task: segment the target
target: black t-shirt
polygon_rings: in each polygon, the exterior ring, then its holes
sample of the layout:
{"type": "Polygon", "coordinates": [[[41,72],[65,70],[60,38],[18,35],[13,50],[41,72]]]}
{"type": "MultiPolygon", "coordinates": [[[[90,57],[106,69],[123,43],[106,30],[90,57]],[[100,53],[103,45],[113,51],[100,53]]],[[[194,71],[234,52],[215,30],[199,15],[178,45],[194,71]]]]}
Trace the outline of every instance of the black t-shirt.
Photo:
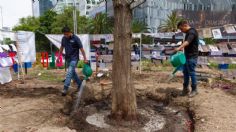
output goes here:
{"type": "Polygon", "coordinates": [[[189,43],[189,45],[184,48],[186,58],[188,59],[191,58],[197,58],[198,56],[198,46],[199,42],[198,33],[194,28],[190,28],[186,34],[185,41],[188,41],[189,43]]]}

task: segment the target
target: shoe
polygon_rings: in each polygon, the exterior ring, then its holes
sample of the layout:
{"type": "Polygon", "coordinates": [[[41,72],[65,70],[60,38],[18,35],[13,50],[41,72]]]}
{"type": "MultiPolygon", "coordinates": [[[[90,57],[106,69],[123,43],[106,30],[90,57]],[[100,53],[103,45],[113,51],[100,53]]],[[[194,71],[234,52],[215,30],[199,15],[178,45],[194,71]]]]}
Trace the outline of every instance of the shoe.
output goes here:
{"type": "Polygon", "coordinates": [[[198,94],[198,92],[197,91],[193,91],[189,94],[189,98],[192,98],[198,94]]]}
{"type": "Polygon", "coordinates": [[[184,87],[180,95],[180,96],[184,96],[188,95],[189,91],[188,87],[184,87]]]}
{"type": "Polygon", "coordinates": [[[63,89],[62,93],[61,94],[62,96],[66,96],[67,94],[67,90],[63,89]]]}

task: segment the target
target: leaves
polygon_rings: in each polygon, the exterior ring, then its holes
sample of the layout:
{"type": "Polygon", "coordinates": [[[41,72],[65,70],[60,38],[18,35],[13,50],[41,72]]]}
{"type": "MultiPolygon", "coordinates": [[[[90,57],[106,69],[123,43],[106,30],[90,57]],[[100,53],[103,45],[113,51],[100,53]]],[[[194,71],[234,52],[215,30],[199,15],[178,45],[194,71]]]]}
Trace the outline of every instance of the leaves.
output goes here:
{"type": "Polygon", "coordinates": [[[133,21],[132,24],[132,32],[135,33],[147,32],[148,30],[148,29],[145,23],[144,23],[137,21],[133,21]]]}
{"type": "Polygon", "coordinates": [[[91,30],[90,33],[93,34],[108,34],[113,32],[114,25],[113,23],[113,19],[108,17],[107,14],[103,13],[98,14],[94,19],[92,19],[90,24],[91,26],[90,25],[91,30]]]}
{"type": "Polygon", "coordinates": [[[182,20],[183,20],[182,18],[178,17],[177,12],[173,11],[175,12],[172,12],[169,16],[168,14],[168,19],[163,23],[165,24],[161,24],[158,28],[158,31],[161,32],[176,32],[178,29],[177,24],[182,20]]]}

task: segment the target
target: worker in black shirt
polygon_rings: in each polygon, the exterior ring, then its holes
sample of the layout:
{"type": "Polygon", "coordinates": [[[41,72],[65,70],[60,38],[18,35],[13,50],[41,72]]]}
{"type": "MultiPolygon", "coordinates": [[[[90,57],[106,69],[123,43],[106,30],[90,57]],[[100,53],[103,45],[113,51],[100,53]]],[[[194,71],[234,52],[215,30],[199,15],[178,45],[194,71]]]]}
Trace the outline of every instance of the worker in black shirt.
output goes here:
{"type": "Polygon", "coordinates": [[[190,26],[188,22],[184,20],[184,21],[179,22],[177,26],[181,31],[182,32],[186,34],[184,41],[181,46],[176,49],[176,51],[179,51],[184,50],[184,51],[186,58],[186,63],[183,68],[184,77],[183,90],[181,94],[182,96],[186,96],[189,92],[189,90],[188,88],[190,79],[191,77],[192,85],[191,83],[192,90],[190,94],[189,93],[189,97],[193,97],[198,94],[197,89],[197,81],[196,76],[195,69],[197,65],[198,55],[198,43],[199,45],[198,33],[195,29],[190,26]]]}

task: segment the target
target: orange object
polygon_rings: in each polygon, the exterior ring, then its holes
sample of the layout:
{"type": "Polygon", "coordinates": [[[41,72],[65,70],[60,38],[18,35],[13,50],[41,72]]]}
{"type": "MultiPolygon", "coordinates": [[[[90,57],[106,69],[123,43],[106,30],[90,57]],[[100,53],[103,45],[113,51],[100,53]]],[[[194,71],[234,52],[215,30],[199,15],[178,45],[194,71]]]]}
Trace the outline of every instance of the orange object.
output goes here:
{"type": "Polygon", "coordinates": [[[44,67],[48,67],[48,53],[46,52],[42,52],[41,55],[41,62],[43,66],[44,67]],[[46,61],[46,62],[45,63],[45,61],[46,61]]]}

